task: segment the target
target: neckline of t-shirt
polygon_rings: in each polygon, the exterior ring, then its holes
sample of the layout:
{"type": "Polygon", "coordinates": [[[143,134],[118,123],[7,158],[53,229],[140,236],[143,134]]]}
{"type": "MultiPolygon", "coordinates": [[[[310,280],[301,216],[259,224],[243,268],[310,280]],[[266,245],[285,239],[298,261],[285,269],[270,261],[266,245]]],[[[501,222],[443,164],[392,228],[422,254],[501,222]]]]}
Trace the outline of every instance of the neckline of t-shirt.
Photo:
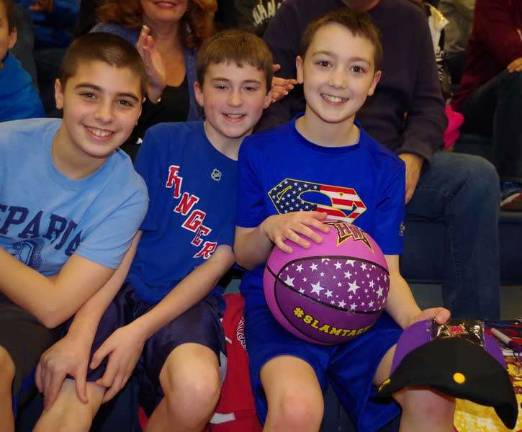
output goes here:
{"type": "Polygon", "coordinates": [[[297,128],[296,122],[300,116],[296,116],[293,120],[291,124],[291,128],[294,134],[298,137],[299,141],[305,145],[309,148],[317,152],[325,154],[335,154],[335,155],[351,153],[359,149],[363,140],[364,131],[357,125],[359,129],[359,139],[357,143],[343,146],[338,146],[332,147],[322,146],[318,144],[314,143],[303,136],[297,128]]]}
{"type": "Polygon", "coordinates": [[[114,155],[109,156],[105,162],[97,170],[85,177],[80,179],[71,179],[64,175],[56,166],[52,157],[52,143],[55,136],[58,131],[62,121],[58,119],[56,127],[49,127],[45,133],[45,144],[43,147],[46,153],[47,165],[49,174],[54,181],[61,186],[71,190],[79,190],[84,188],[96,179],[101,173],[111,169],[113,163],[112,160],[114,155]]]}
{"type": "Polygon", "coordinates": [[[227,156],[218,150],[212,143],[209,139],[206,133],[204,124],[205,120],[202,120],[198,123],[200,123],[199,127],[199,131],[202,136],[204,141],[212,150],[217,156],[230,163],[237,163],[237,159],[233,159],[227,156]]]}

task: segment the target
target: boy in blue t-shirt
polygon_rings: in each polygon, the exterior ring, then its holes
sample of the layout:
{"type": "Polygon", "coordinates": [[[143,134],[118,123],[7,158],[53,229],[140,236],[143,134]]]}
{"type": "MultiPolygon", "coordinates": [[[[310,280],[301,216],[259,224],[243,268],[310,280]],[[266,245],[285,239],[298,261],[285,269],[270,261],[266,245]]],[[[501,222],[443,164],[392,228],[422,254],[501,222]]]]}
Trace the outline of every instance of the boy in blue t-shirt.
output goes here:
{"type": "Polygon", "coordinates": [[[105,34],[90,34],[76,40],[66,53],[55,88],[56,106],[63,111],[63,119],[28,119],[0,123],[0,287],[0,431],[14,431],[12,393],[15,406],[28,393],[20,390],[31,387],[31,374],[41,355],[59,336],[62,329],[52,330],[74,316],[73,321],[64,326],[88,339],[81,321],[92,318],[93,310],[115,293],[113,286],[121,270],[120,265],[147,210],[147,191],[142,179],[135,171],[128,156],[117,149],[130,134],[140,114],[146,79],[144,64],[133,46],[117,37],[105,34]]]}
{"type": "Polygon", "coordinates": [[[19,61],[8,51],[15,45],[17,38],[17,30],[15,24],[15,12],[14,5],[12,0],[0,0],[0,122],[27,118],[44,117],[44,112],[43,107],[37,91],[34,86],[31,77],[22,67],[19,61]]]}
{"type": "MultiPolygon", "coordinates": [[[[404,211],[404,165],[396,156],[375,141],[354,123],[357,111],[374,91],[381,74],[378,69],[382,52],[378,32],[367,16],[345,8],[328,14],[311,24],[303,36],[301,54],[297,59],[298,81],[302,83],[306,100],[305,114],[290,123],[247,139],[239,153],[239,193],[235,248],[238,263],[249,270],[242,280],[241,291],[245,298],[246,334],[252,381],[258,412],[267,430],[298,431],[318,431],[323,417],[323,395],[329,380],[359,431],[376,432],[396,417],[399,411],[396,403],[375,403],[375,388],[389,377],[394,348],[402,329],[419,319],[434,319],[441,323],[449,319],[449,311],[443,308],[420,310],[399,270],[399,255],[402,249],[401,227],[404,211]],[[356,224],[370,234],[383,249],[390,272],[390,289],[385,312],[370,330],[347,343],[335,346],[314,345],[297,338],[281,327],[270,313],[263,295],[262,282],[264,264],[274,245],[285,252],[292,252],[292,243],[307,248],[312,242],[321,243],[320,232],[327,232],[329,227],[324,223],[328,215],[356,224]]],[[[395,399],[402,408],[401,430],[451,431],[454,402],[427,389],[407,388],[396,394],[395,399]]],[[[355,283],[354,275],[346,271],[346,283],[355,283]]],[[[316,281],[306,281],[312,290],[322,275],[318,273],[316,281]]],[[[350,305],[339,304],[340,309],[350,305]]]]}
{"type": "MultiPolygon", "coordinates": [[[[234,235],[238,152],[243,139],[250,134],[271,99],[272,56],[264,42],[255,35],[241,31],[228,31],[212,36],[198,52],[197,66],[198,80],[195,86],[196,101],[204,108],[206,121],[160,124],[148,129],[136,161],[136,169],[144,178],[149,190],[150,200],[149,210],[139,232],[140,238],[135,257],[123,288],[101,319],[92,349],[94,353],[87,378],[92,387],[105,392],[104,401],[111,399],[125,384],[138,361],[142,403],[149,417],[148,430],[168,430],[175,425],[178,430],[202,430],[212,415],[220,393],[220,354],[224,349],[224,338],[220,321],[223,304],[219,281],[236,260],[232,248],[234,235]],[[105,358],[108,364],[99,366],[105,358]]],[[[101,401],[90,398],[86,406],[73,392],[64,391],[69,397],[66,403],[59,399],[49,410],[47,428],[53,430],[52,425],[74,425],[75,430],[88,430],[101,401]]],[[[81,339],[72,337],[69,346],[87,345],[81,339]]],[[[70,379],[63,386],[71,388],[70,379]]],[[[85,380],[84,375],[75,380],[85,380]]]]}

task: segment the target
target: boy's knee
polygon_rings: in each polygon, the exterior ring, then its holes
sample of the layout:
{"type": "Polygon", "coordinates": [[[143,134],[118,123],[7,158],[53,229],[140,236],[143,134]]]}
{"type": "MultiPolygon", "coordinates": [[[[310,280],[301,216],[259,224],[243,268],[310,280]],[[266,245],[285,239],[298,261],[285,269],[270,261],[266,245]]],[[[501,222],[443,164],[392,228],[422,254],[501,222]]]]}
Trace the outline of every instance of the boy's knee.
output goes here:
{"type": "Polygon", "coordinates": [[[0,385],[4,384],[5,386],[6,384],[10,387],[15,376],[16,369],[13,361],[10,355],[4,347],[0,346],[0,385]]]}
{"type": "Polygon", "coordinates": [[[417,417],[421,417],[436,422],[443,424],[453,419],[455,408],[455,402],[454,398],[436,392],[429,389],[409,388],[404,388],[393,396],[401,406],[404,415],[412,414],[417,417]]]}
{"type": "Polygon", "coordinates": [[[313,430],[317,430],[322,420],[324,410],[323,401],[318,399],[312,395],[304,393],[290,392],[286,392],[280,400],[275,403],[275,406],[270,406],[268,415],[272,417],[272,422],[281,430],[298,430],[302,431],[313,430]]]}
{"type": "Polygon", "coordinates": [[[160,383],[164,392],[169,409],[171,405],[179,412],[180,407],[191,408],[213,406],[216,404],[219,397],[221,385],[219,371],[212,367],[204,368],[200,368],[190,373],[181,373],[173,368],[166,367],[160,375],[160,383]]]}

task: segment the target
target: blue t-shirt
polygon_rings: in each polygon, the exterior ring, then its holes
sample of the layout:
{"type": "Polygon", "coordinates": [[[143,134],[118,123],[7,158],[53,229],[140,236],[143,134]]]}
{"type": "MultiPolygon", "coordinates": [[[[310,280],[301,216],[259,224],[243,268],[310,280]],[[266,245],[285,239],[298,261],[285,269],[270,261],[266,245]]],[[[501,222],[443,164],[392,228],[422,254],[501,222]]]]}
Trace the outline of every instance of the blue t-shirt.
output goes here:
{"type": "Polygon", "coordinates": [[[76,254],[109,268],[117,268],[147,210],[147,191],[144,182],[135,171],[128,156],[120,151],[113,153],[98,170],[83,179],[71,180],[58,171],[52,160],[52,141],[62,121],[58,119],[33,119],[1,123],[0,129],[0,246],[25,264],[47,276],[57,274],[70,256],[76,254]]]}
{"type": "Polygon", "coordinates": [[[128,278],[140,299],[148,303],[157,303],[176,285],[196,267],[209,258],[219,245],[232,245],[234,233],[235,201],[237,174],[237,162],[220,153],[207,139],[202,121],[182,123],[167,123],[154,126],[147,131],[136,161],[136,168],[146,181],[150,196],[150,207],[141,228],[143,232],[128,278]]]}
{"type": "MultiPolygon", "coordinates": [[[[403,162],[389,150],[379,144],[361,129],[359,142],[355,145],[340,147],[323,147],[312,143],[299,134],[293,121],[275,129],[248,137],[242,145],[239,156],[239,178],[237,216],[236,224],[240,227],[249,228],[256,227],[269,216],[302,210],[320,210],[338,219],[343,219],[360,227],[370,234],[386,255],[398,255],[402,250],[401,224],[404,216],[405,171],[403,162]]],[[[255,269],[246,273],[241,284],[241,289],[248,306],[264,303],[262,288],[263,264],[255,269]]]]}
{"type": "Polygon", "coordinates": [[[37,91],[33,84],[31,76],[25,71],[16,57],[12,54],[8,53],[3,61],[3,65],[0,69],[0,122],[30,118],[45,117],[44,109],[37,91]]]}

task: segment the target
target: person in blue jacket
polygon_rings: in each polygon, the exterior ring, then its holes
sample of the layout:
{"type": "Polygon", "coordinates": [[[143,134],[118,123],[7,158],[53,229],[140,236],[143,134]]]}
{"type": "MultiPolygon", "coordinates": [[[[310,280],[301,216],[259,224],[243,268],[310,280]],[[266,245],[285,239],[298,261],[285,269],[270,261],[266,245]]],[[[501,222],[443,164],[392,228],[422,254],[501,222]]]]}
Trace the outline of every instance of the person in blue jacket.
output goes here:
{"type": "Polygon", "coordinates": [[[45,114],[38,93],[33,85],[31,77],[22,67],[17,58],[8,51],[16,44],[17,36],[17,31],[15,23],[15,10],[12,0],[0,0],[0,122],[5,121],[37,117],[41,117],[45,114]]]}

